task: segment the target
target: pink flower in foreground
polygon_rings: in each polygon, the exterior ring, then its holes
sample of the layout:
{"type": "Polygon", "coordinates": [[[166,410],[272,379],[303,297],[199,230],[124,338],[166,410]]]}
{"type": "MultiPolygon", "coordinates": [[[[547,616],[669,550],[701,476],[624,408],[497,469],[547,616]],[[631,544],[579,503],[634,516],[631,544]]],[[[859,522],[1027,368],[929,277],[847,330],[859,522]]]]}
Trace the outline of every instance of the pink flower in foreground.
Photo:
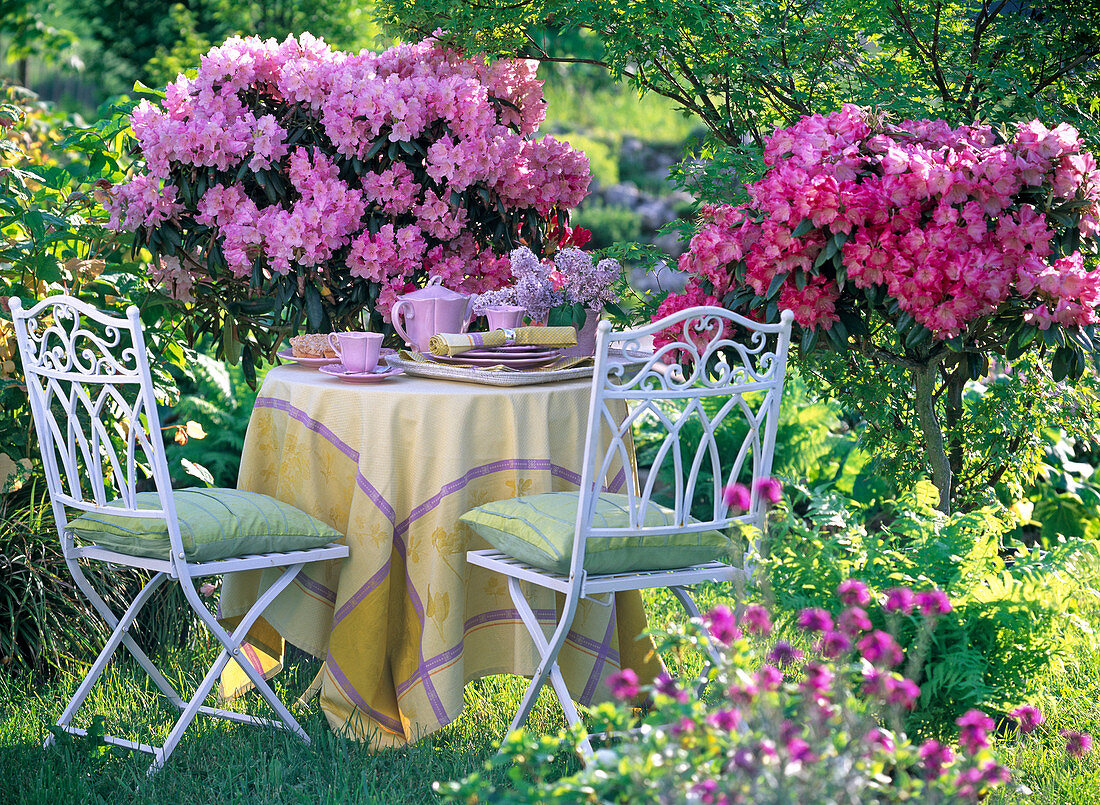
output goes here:
{"type": "Polygon", "coordinates": [[[616,699],[623,700],[631,699],[637,696],[639,691],[638,680],[637,674],[631,669],[627,668],[608,676],[607,684],[611,690],[612,694],[616,699]]]}
{"type": "Polygon", "coordinates": [[[874,665],[879,666],[892,667],[901,663],[904,658],[904,654],[892,636],[880,630],[876,630],[862,638],[856,645],[865,659],[874,665]]]}
{"type": "Polygon", "coordinates": [[[795,648],[789,643],[785,641],[778,641],[767,658],[781,667],[785,667],[792,664],[803,657],[803,652],[795,648]]]}
{"type": "Polygon", "coordinates": [[[754,485],[754,489],[759,497],[771,505],[779,503],[782,498],[782,486],[777,479],[770,477],[765,477],[757,480],[754,485]]]}
{"type": "Polygon", "coordinates": [[[972,709],[957,719],[956,723],[959,727],[959,745],[970,754],[976,754],[979,750],[990,747],[988,731],[994,727],[994,721],[984,713],[976,709],[972,709]]]}
{"type": "Polygon", "coordinates": [[[853,637],[863,631],[868,631],[873,627],[867,614],[862,608],[853,606],[842,612],[838,620],[838,626],[841,631],[848,635],[853,637]]]}
{"type": "Polygon", "coordinates": [[[934,589],[919,592],[916,596],[916,601],[922,613],[926,615],[939,614],[945,614],[952,611],[952,606],[946,594],[942,590],[934,589]]]}
{"type": "Polygon", "coordinates": [[[1016,720],[1021,733],[1026,734],[1031,732],[1044,722],[1045,718],[1039,708],[1033,705],[1021,705],[1010,712],[1009,716],[1016,720]]]}
{"type": "Polygon", "coordinates": [[[783,672],[774,666],[765,664],[757,671],[756,678],[757,682],[761,689],[771,691],[777,690],[783,680],[783,672]]]}
{"type": "Polygon", "coordinates": [[[866,606],[870,601],[870,593],[867,587],[863,582],[853,578],[849,578],[841,582],[836,591],[839,598],[846,606],[866,606]]]}
{"type": "Polygon", "coordinates": [[[944,745],[935,740],[930,740],[921,745],[919,752],[919,756],[927,774],[931,778],[937,778],[943,775],[945,767],[951,764],[954,759],[954,754],[950,747],[944,745]]]}
{"type": "Polygon", "coordinates": [[[772,624],[770,616],[767,609],[761,605],[757,604],[753,604],[748,606],[742,616],[741,624],[746,632],[763,636],[769,636],[772,630],[772,624]]]}
{"type": "Polygon", "coordinates": [[[737,482],[726,487],[723,491],[723,498],[726,505],[733,509],[743,512],[749,510],[751,503],[751,497],[749,489],[744,485],[737,482]]]}
{"type": "Polygon", "coordinates": [[[711,635],[724,645],[729,645],[735,640],[741,637],[741,632],[737,627],[733,614],[727,606],[717,605],[704,616],[704,620],[711,635]]]}
{"type": "Polygon", "coordinates": [[[1091,751],[1092,745],[1092,738],[1090,734],[1068,729],[1064,729],[1060,731],[1066,740],[1066,753],[1072,757],[1081,757],[1091,751]]]}
{"type": "Polygon", "coordinates": [[[798,624],[801,629],[808,632],[823,632],[833,629],[833,622],[830,613],[823,609],[817,608],[808,608],[801,611],[798,618],[798,624]]]}
{"type": "Polygon", "coordinates": [[[900,612],[903,614],[910,614],[913,610],[916,603],[916,597],[909,588],[900,587],[888,590],[886,594],[886,601],[884,605],[884,609],[889,612],[900,612]]]}
{"type": "Polygon", "coordinates": [[[852,645],[851,641],[848,636],[841,632],[835,631],[826,631],[822,636],[816,647],[819,652],[828,659],[836,659],[851,649],[852,645]]]}

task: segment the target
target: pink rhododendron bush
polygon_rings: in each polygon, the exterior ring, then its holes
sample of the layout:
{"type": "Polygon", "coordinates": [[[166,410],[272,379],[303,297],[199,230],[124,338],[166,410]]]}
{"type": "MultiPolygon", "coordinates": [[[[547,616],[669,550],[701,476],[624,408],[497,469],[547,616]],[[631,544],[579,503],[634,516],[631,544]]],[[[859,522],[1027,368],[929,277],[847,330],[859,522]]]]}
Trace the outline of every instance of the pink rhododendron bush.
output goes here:
{"type": "Polygon", "coordinates": [[[491,64],[441,48],[431,39],[377,53],[351,54],[335,51],[308,34],[282,41],[232,38],[205,55],[194,79],[182,76],[168,86],[161,103],[141,102],[130,119],[145,167],[132,180],[111,189],[108,204],[115,226],[137,231],[138,242],[160,260],[159,280],[177,300],[194,304],[193,327],[244,343],[252,361],[303,325],[319,331],[355,324],[366,310],[375,329],[383,327],[396,296],[439,274],[448,288],[474,293],[494,289],[511,280],[508,253],[522,243],[540,252],[551,215],[562,221],[586,193],[590,176],[585,155],[550,137],[535,138],[545,107],[533,62],[506,60],[491,64]]]}
{"type": "Polygon", "coordinates": [[[783,307],[794,311],[803,355],[821,347],[873,374],[883,363],[904,369],[915,396],[905,407],[920,420],[929,465],[946,507],[963,466],[946,455],[939,418],[962,420],[962,385],[987,373],[990,354],[1013,359],[1037,349],[1055,380],[1080,377],[1094,348],[1093,329],[1100,316],[1100,271],[1095,268],[1100,234],[1100,175],[1093,155],[1083,150],[1077,132],[1066,124],[1050,129],[1035,120],[1001,132],[979,125],[952,128],[943,121],[904,121],[894,125],[854,105],[833,114],[808,117],[766,139],[763,177],[747,186],[748,203],[705,208],[703,224],[679,264],[691,277],[685,292],[666,298],[657,317],[694,304],[717,304],[774,321],[783,307]]]}

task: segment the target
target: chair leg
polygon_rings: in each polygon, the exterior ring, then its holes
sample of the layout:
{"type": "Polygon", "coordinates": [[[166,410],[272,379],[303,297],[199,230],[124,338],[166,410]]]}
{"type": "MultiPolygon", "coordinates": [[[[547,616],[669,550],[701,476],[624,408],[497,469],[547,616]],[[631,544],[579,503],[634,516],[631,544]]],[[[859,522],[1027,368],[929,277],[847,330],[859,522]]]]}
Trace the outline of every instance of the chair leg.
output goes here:
{"type": "MultiPolygon", "coordinates": [[[[179,693],[154,664],[129,633],[126,630],[122,637],[122,644],[135,659],[170,703],[180,709],[186,704],[179,693]]],[[[77,561],[66,559],[70,571],[78,586],[88,599],[94,608],[104,619],[112,629],[117,627],[118,619],[89,581],[77,561]]],[[[158,585],[169,578],[161,572],[162,578],[158,585]]]]}
{"type": "MultiPolygon", "coordinates": [[[[66,728],[75,716],[105,669],[110,660],[121,644],[134,642],[127,633],[137,615],[155,591],[167,578],[165,573],[157,573],[143,588],[120,619],[115,616],[78,569],[74,576],[79,586],[92,602],[94,607],[107,617],[108,624],[113,627],[113,632],[72,697],[55,723],[57,727],[66,728]]],[[[44,748],[49,748],[56,739],[52,732],[44,741],[44,748]]],[[[143,659],[144,655],[134,643],[134,647],[143,659]]],[[[157,675],[163,679],[158,670],[157,675]]]]}
{"type": "Polygon", "coordinates": [[[294,733],[306,743],[311,743],[308,735],[263,678],[262,674],[246,659],[240,660],[239,664],[259,693],[279,717],[279,722],[201,706],[230,658],[240,658],[240,646],[251,627],[271,602],[293,581],[304,566],[300,563],[291,566],[264,592],[243,617],[232,634],[228,633],[206,607],[190,582],[183,585],[184,594],[192,608],[223,646],[221,651],[169,733],[163,745],[154,754],[154,759],[146,772],[150,777],[160,770],[176,747],[187,728],[199,713],[249,723],[279,727],[294,733]]]}
{"type": "MultiPolygon", "coordinates": [[[[508,730],[509,734],[519,729],[525,722],[542,688],[549,679],[563,710],[568,724],[572,726],[580,722],[580,717],[561,673],[557,658],[564,643],[576,609],[576,598],[572,595],[567,596],[565,610],[551,638],[547,639],[529,603],[523,594],[517,578],[508,576],[508,587],[510,595],[525,626],[533,639],[540,656],[540,663],[525,693],[518,710],[508,730]]],[[[587,735],[580,745],[582,756],[586,759],[592,756],[593,751],[587,735]]]]}

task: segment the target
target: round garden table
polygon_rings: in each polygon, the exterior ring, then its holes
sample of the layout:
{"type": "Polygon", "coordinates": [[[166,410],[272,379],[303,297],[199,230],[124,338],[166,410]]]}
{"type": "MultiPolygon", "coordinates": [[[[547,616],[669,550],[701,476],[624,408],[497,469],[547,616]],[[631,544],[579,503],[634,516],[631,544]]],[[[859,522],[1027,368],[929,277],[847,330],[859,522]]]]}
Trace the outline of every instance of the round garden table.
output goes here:
{"type": "MultiPolygon", "coordinates": [[[[313,690],[320,689],[321,707],[333,729],[377,746],[399,746],[442,728],[461,714],[465,682],[493,673],[533,674],[539,657],[513,606],[503,578],[465,563],[465,551],[488,546],[457,518],[469,509],[489,501],[520,495],[578,488],[590,391],[588,380],[505,388],[402,376],[367,385],[352,385],[309,368],[292,365],[271,369],[262,384],[245,440],[238,486],[289,502],[347,534],[350,556],[342,562],[314,563],[272,604],[251,634],[247,657],[271,674],[279,670],[284,639],[325,661],[313,690]]],[[[559,661],[568,685],[586,705],[607,697],[606,677],[621,667],[632,667],[645,680],[659,669],[650,640],[637,638],[647,624],[638,592],[619,594],[611,607],[585,601],[559,661]]],[[[219,613],[227,622],[244,612],[266,583],[260,571],[225,577],[219,613]]],[[[539,618],[552,629],[559,604],[554,593],[544,590],[542,598],[530,599],[539,618]]],[[[231,666],[223,676],[223,696],[244,690],[243,674],[231,666]]],[[[616,467],[606,485],[612,492],[633,481],[633,468],[616,467]]]]}

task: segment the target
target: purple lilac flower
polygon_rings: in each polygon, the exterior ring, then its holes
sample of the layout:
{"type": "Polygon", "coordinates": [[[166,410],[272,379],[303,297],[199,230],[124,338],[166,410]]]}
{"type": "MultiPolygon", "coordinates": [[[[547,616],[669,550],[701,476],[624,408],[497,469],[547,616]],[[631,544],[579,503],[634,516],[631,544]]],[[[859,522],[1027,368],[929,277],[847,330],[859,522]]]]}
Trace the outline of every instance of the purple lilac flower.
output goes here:
{"type": "Polygon", "coordinates": [[[833,625],[832,618],[829,612],[823,609],[817,608],[808,608],[802,610],[799,615],[798,624],[801,629],[808,632],[824,632],[832,629],[833,625]]]}
{"type": "Polygon", "coordinates": [[[873,627],[867,614],[862,608],[853,606],[841,613],[838,620],[838,626],[841,631],[852,637],[864,631],[868,631],[873,627]]]}
{"type": "Polygon", "coordinates": [[[970,754],[976,754],[979,750],[990,747],[988,732],[994,725],[993,719],[977,709],[973,709],[956,719],[956,723],[959,727],[959,745],[970,754]]]}
{"type": "Polygon", "coordinates": [[[754,484],[754,490],[760,498],[770,505],[778,504],[782,498],[782,485],[777,479],[770,477],[764,477],[757,480],[754,484]]]}
{"type": "Polygon", "coordinates": [[[734,616],[730,609],[723,605],[717,605],[705,615],[704,620],[711,635],[718,641],[724,645],[729,645],[735,640],[741,637],[741,633],[736,624],[734,616]]]}
{"type": "Polygon", "coordinates": [[[772,665],[764,664],[758,670],[756,676],[756,680],[761,689],[769,691],[777,690],[782,683],[784,675],[779,669],[772,665]]]}
{"type": "Polygon", "coordinates": [[[1008,715],[1018,722],[1018,726],[1021,733],[1026,734],[1031,732],[1044,722],[1045,718],[1039,708],[1033,705],[1028,705],[1024,704],[1011,711],[1008,715]]]}
{"type": "Polygon", "coordinates": [[[937,778],[943,775],[945,767],[953,762],[954,754],[950,747],[944,745],[935,740],[929,740],[920,746],[919,757],[929,778],[937,778]]]}
{"type": "Polygon", "coordinates": [[[899,612],[903,614],[909,614],[912,612],[916,602],[916,597],[910,588],[903,587],[897,587],[887,591],[884,609],[889,612],[899,612]]]}
{"type": "Polygon", "coordinates": [[[723,499],[726,505],[733,509],[743,512],[749,510],[751,503],[751,497],[749,489],[744,484],[734,483],[724,488],[723,493],[723,499]]]}
{"type": "Polygon", "coordinates": [[[856,606],[861,607],[865,606],[869,603],[871,598],[870,593],[867,587],[863,582],[853,578],[849,578],[841,582],[837,589],[837,594],[841,601],[847,606],[856,606]]]}
{"type": "Polygon", "coordinates": [[[904,654],[892,636],[880,630],[875,630],[858,641],[856,645],[862,655],[867,661],[876,666],[893,667],[901,663],[904,658],[904,654]]]}
{"type": "Polygon", "coordinates": [[[817,650],[825,657],[831,659],[836,659],[850,650],[852,646],[851,640],[843,633],[836,631],[825,631],[817,645],[817,650]]]}
{"type": "Polygon", "coordinates": [[[916,597],[916,601],[920,608],[922,613],[926,615],[941,614],[945,614],[952,611],[952,606],[946,594],[942,590],[934,589],[919,592],[916,597]]]}
{"type": "Polygon", "coordinates": [[[784,641],[778,641],[768,655],[768,659],[781,667],[787,667],[803,657],[803,651],[794,648],[790,643],[784,641]]]}
{"type": "Polygon", "coordinates": [[[741,625],[747,633],[768,636],[772,630],[772,624],[770,616],[766,608],[758,604],[753,604],[748,606],[742,616],[741,625]]]}
{"type": "Polygon", "coordinates": [[[607,303],[616,301],[617,297],[613,286],[622,274],[622,268],[618,262],[609,258],[605,258],[594,265],[591,256],[575,247],[569,247],[559,251],[555,257],[555,268],[565,277],[565,294],[569,302],[583,305],[588,308],[597,309],[607,303]]]}
{"type": "Polygon", "coordinates": [[[615,699],[624,700],[631,699],[637,696],[639,691],[637,674],[631,669],[627,668],[608,676],[607,683],[615,699]]]}
{"type": "Polygon", "coordinates": [[[483,315],[484,309],[490,307],[516,304],[514,286],[508,286],[503,288],[492,290],[474,296],[473,311],[475,315],[483,315]]]}
{"type": "Polygon", "coordinates": [[[1092,739],[1091,735],[1087,733],[1069,729],[1064,729],[1060,732],[1066,740],[1066,753],[1072,757],[1081,757],[1091,751],[1092,745],[1092,739]]]}

